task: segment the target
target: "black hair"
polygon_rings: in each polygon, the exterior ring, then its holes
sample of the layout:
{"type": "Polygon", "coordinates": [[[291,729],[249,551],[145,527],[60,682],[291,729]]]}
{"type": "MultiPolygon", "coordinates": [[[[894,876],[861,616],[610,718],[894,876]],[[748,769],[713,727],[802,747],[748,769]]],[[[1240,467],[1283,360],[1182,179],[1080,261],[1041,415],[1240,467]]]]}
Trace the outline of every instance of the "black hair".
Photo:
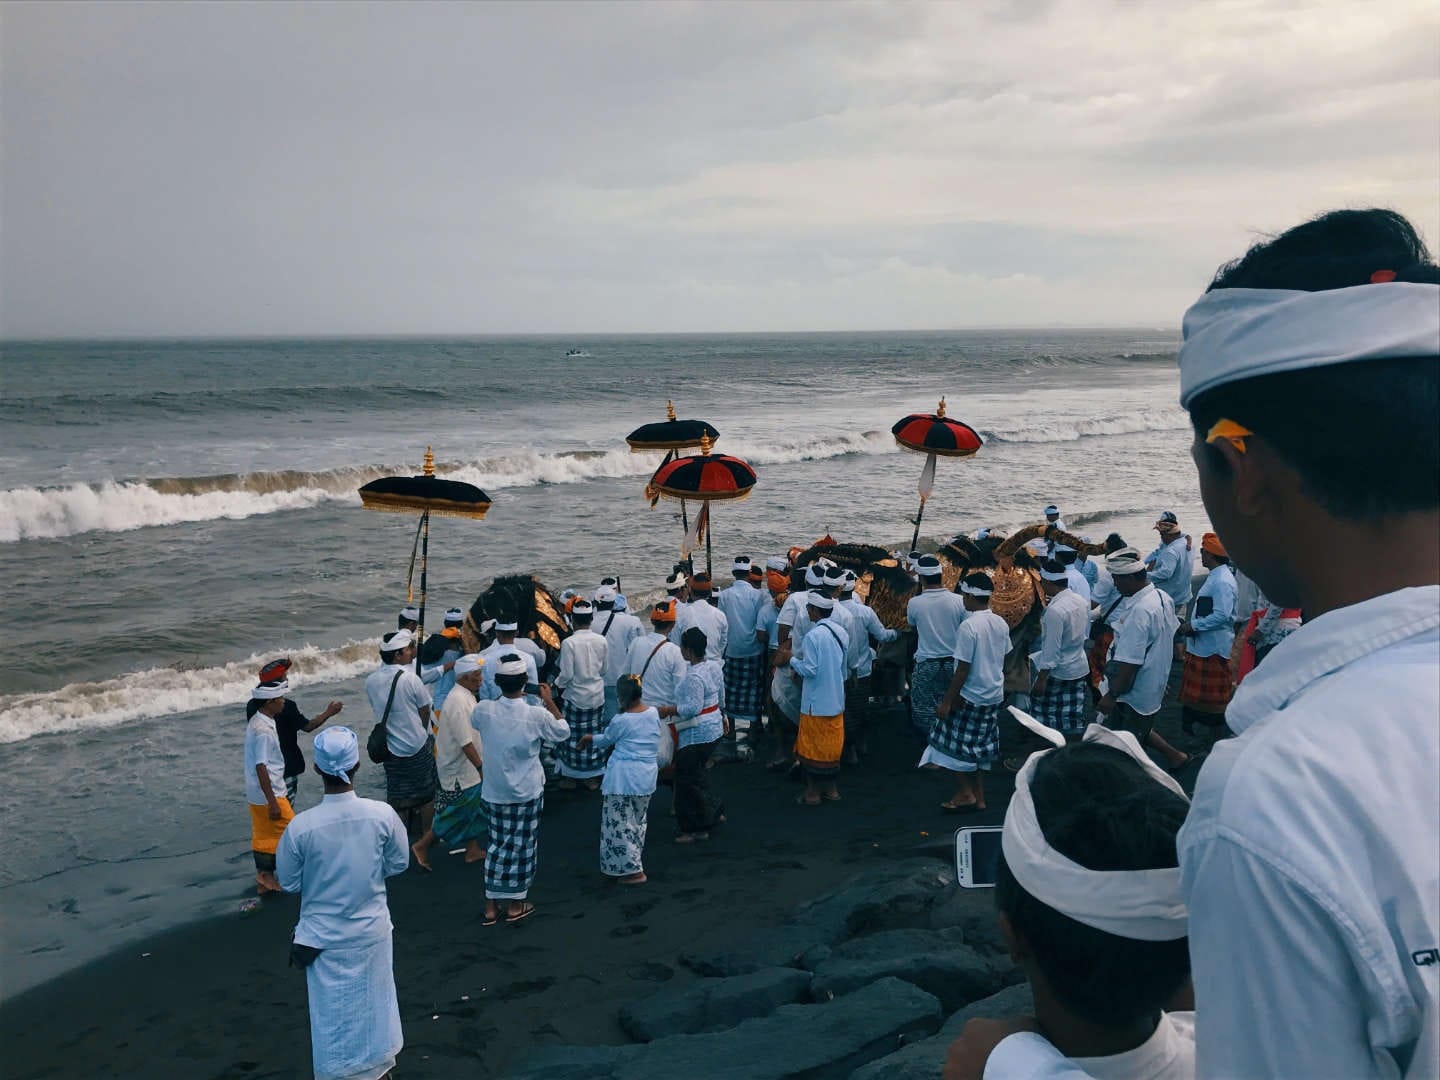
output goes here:
{"type": "Polygon", "coordinates": [[[1118,533],[1112,532],[1105,538],[1104,545],[1107,554],[1123,549],[1129,546],[1127,543],[1118,533]]]}
{"type": "Polygon", "coordinates": [[[1054,552],[1054,559],[1060,563],[1062,567],[1072,565],[1077,561],[1078,555],[1078,551],[1057,551],[1054,552]]]}
{"type": "Polygon", "coordinates": [[[571,618],[572,624],[577,627],[589,626],[593,620],[593,611],[591,612],[571,612],[571,618]]]}
{"type": "Polygon", "coordinates": [[[692,654],[703,657],[707,653],[708,643],[707,635],[698,627],[688,627],[681,636],[681,646],[692,654]]]}
{"type": "Polygon", "coordinates": [[[642,697],[642,685],[641,680],[637,675],[627,674],[620,677],[616,686],[618,702],[622,708],[627,708],[642,697]]]}
{"type": "MultiPolygon", "coordinates": [[[[1041,568],[1044,572],[1052,574],[1065,574],[1066,566],[1057,558],[1052,558],[1045,561],[1041,564],[1041,568]]],[[[1059,584],[1062,582],[1053,582],[1059,584]]]]}
{"type": "MultiPolygon", "coordinates": [[[[1261,435],[1300,476],[1307,495],[1335,517],[1368,521],[1384,515],[1436,509],[1440,498],[1440,365],[1410,357],[1345,363],[1260,376],[1221,385],[1199,395],[1188,405],[1196,432],[1202,439],[1218,419],[1229,419],[1261,435]]],[[[1376,271],[1393,271],[1395,281],[1440,284],[1440,271],[1414,227],[1399,213],[1382,209],[1331,211],[1254,246],[1241,258],[1221,267],[1208,289],[1255,288],[1319,291],[1367,285],[1376,271]]],[[[1211,468],[1222,476],[1228,469],[1224,458],[1214,447],[1206,447],[1211,468]]]]}
{"type": "MultiPolygon", "coordinates": [[[[992,579],[989,575],[977,571],[966,574],[963,579],[963,584],[992,593],[994,587],[992,579]]],[[[989,596],[979,596],[976,600],[989,600],[989,596]]]]}
{"type": "Polygon", "coordinates": [[[505,695],[524,688],[528,681],[528,675],[521,673],[516,674],[496,674],[495,679],[496,685],[505,695]]]}
{"type": "MultiPolygon", "coordinates": [[[[1091,870],[1170,869],[1178,865],[1176,838],[1189,806],[1183,798],[1151,779],[1135,761],[1116,748],[1082,742],[1053,751],[1039,761],[1029,781],[1036,815],[1047,842],[1060,854],[1091,870]]],[[[1169,941],[1142,941],[1099,930],[1072,919],[1032,896],[1017,882],[1002,854],[997,864],[996,903],[1018,937],[1023,940],[1059,1001],[1079,1018],[1102,1027],[1119,1028],[1159,1012],[1187,982],[1190,970],[1187,937],[1169,941]]]]}

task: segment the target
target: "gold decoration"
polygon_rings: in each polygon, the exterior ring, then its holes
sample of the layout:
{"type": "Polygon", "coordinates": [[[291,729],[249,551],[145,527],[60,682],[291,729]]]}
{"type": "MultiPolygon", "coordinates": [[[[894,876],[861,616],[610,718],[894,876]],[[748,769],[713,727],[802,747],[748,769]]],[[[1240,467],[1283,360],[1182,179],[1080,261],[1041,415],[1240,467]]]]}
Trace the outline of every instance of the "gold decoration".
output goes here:
{"type": "Polygon", "coordinates": [[[935,415],[939,418],[944,418],[946,415],[946,400],[943,395],[938,404],[935,415]]]}

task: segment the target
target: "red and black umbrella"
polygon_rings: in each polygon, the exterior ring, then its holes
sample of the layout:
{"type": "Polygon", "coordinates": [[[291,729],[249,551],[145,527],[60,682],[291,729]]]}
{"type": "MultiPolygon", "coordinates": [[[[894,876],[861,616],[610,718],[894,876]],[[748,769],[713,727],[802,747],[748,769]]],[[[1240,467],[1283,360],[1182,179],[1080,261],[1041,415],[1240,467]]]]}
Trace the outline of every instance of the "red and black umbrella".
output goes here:
{"type": "Polygon", "coordinates": [[[910,549],[915,550],[925,505],[933,487],[937,456],[962,458],[973,456],[984,444],[979,434],[966,423],[946,417],[946,399],[942,396],[934,414],[911,414],[898,421],[891,429],[897,443],[903,449],[926,454],[927,460],[919,484],[920,503],[910,549]]]}
{"type": "MultiPolygon", "coordinates": [[[[755,470],[742,459],[725,454],[711,455],[709,437],[702,437],[700,445],[701,455],[676,457],[661,465],[647,485],[646,495],[653,500],[664,497],[681,500],[702,501],[705,505],[697,519],[696,542],[700,531],[704,532],[707,551],[707,572],[713,570],[712,546],[709,524],[709,503],[713,501],[736,500],[747,498],[757,481],[755,470]]],[[[690,538],[687,528],[687,545],[690,538]]]]}
{"type": "MultiPolygon", "coordinates": [[[[429,521],[432,514],[482,520],[492,504],[489,496],[476,486],[435,476],[434,455],[427,446],[422,475],[381,477],[361,487],[359,492],[364,509],[394,513],[415,513],[421,515],[415,544],[420,548],[420,575],[419,622],[422,639],[426,601],[429,521]]],[[[415,552],[412,548],[409,579],[413,581],[415,552]]],[[[416,650],[416,671],[420,670],[420,649],[416,650]]]]}

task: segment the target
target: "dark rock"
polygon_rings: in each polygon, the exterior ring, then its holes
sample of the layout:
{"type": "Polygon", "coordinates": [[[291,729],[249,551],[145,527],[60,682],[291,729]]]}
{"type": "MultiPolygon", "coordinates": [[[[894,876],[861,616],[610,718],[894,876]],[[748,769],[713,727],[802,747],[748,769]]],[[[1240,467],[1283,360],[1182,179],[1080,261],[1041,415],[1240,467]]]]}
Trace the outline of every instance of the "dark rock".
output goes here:
{"type": "Polygon", "coordinates": [[[620,1014],[621,1027],[636,1041],[646,1042],[673,1035],[717,1031],[732,1027],[744,1020],[769,1014],[782,1005],[800,1002],[808,999],[811,977],[808,972],[791,968],[767,968],[753,973],[729,978],[702,979],[678,992],[662,992],[622,1007],[620,1014]]]}
{"type": "Polygon", "coordinates": [[[1019,983],[973,1003],[951,1015],[933,1037],[914,1042],[893,1053],[864,1065],[849,1075],[849,1080],[935,1080],[942,1075],[947,1051],[951,1043],[959,1037],[966,1023],[975,1016],[1002,1019],[1032,1015],[1034,1007],[1029,983],[1019,983]]]}
{"type": "Polygon", "coordinates": [[[788,921],[791,925],[814,928],[817,943],[833,944],[855,935],[887,929],[927,926],[928,910],[955,882],[953,867],[936,860],[919,857],[878,869],[861,879],[799,907],[788,921]]]}
{"type": "Polygon", "coordinates": [[[934,1031],[942,1014],[936,998],[901,980],[885,979],[827,1004],[783,1005],[771,1016],[747,1020],[729,1031],[666,1037],[642,1046],[610,1047],[556,1047],[540,1050],[509,1071],[507,1080],[552,1080],[560,1076],[582,1080],[673,1080],[677,1077],[704,1077],[708,1080],[813,1080],[846,1075],[862,1064],[892,1050],[902,1037],[934,1031]]]}
{"type": "Polygon", "coordinates": [[[801,955],[817,944],[823,944],[814,927],[782,926],[773,928],[762,928],[747,932],[743,939],[724,946],[689,951],[681,954],[679,962],[699,975],[720,978],[748,974],[767,968],[797,966],[801,955]]]}
{"type": "Polygon", "coordinates": [[[834,948],[829,957],[817,965],[811,992],[817,1001],[841,995],[882,978],[893,977],[905,980],[936,996],[947,1013],[995,993],[1012,977],[1008,963],[1003,970],[964,943],[963,931],[953,928],[942,932],[910,929],[883,932],[856,939],[834,948]]]}
{"type": "Polygon", "coordinates": [[[928,924],[932,929],[941,930],[957,928],[963,931],[966,943],[983,954],[993,956],[1008,956],[1008,949],[1001,934],[992,892],[988,890],[963,889],[958,887],[943,894],[931,907],[928,914],[928,924]]]}

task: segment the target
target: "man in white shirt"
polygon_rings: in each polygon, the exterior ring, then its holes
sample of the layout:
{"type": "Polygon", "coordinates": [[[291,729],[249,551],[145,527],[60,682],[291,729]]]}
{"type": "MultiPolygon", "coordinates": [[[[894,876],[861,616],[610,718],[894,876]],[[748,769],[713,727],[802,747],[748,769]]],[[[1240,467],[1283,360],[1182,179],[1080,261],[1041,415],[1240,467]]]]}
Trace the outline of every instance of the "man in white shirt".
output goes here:
{"type": "Polygon", "coordinates": [[[1193,734],[1195,722],[1201,723],[1214,736],[1224,731],[1224,714],[1232,693],[1230,659],[1235,633],[1237,586],[1225,548],[1215,533],[1205,533],[1201,542],[1201,561],[1208,573],[1195,598],[1191,619],[1182,623],[1181,634],[1185,641],[1185,659],[1179,698],[1182,708],[1182,727],[1186,734],[1193,734]]]}
{"type": "Polygon", "coordinates": [[[957,774],[957,791],[940,806],[951,813],[981,811],[986,808],[982,771],[988,771],[999,756],[999,714],[1004,700],[1004,660],[1012,645],[1008,625],[989,608],[994,583],[987,574],[972,571],[961,582],[961,597],[968,615],[957,631],[954,649],[954,674],[939,706],[920,765],[949,770],[957,774]]]}
{"type": "Polygon", "coordinates": [[[614,608],[619,594],[613,585],[601,585],[594,594],[595,615],[591,626],[607,642],[607,661],[605,677],[604,719],[606,724],[618,709],[618,698],[616,694],[616,684],[623,672],[624,661],[633,640],[644,633],[640,620],[633,615],[614,608]]]}
{"type": "Polygon", "coordinates": [[[281,891],[275,873],[275,852],[283,832],[294,816],[284,785],[284,761],[275,720],[285,709],[289,687],[288,682],[281,678],[261,683],[252,690],[251,698],[256,707],[248,720],[244,741],[244,784],[250,811],[252,856],[256,869],[257,894],[281,891]]]}
{"type": "Polygon", "coordinates": [[[570,730],[568,739],[556,747],[561,790],[574,790],[579,779],[591,790],[598,790],[605,765],[604,752],[587,745],[579,746],[579,738],[585,734],[599,735],[605,729],[604,703],[605,672],[608,666],[608,646],[604,638],[592,630],[594,611],[591,602],[581,599],[572,606],[570,617],[575,630],[562,642],[556,685],[563,693],[563,716],[570,730]]]}
{"type": "Polygon", "coordinates": [[[850,651],[853,674],[848,684],[845,709],[847,765],[856,763],[859,756],[868,753],[866,729],[868,725],[873,664],[877,656],[874,644],[891,642],[897,639],[898,631],[885,627],[875,612],[855,594],[858,578],[854,571],[846,571],[839,603],[852,617],[850,651]]]}
{"type": "Polygon", "coordinates": [[[1080,597],[1088,607],[1091,599],[1091,585],[1077,565],[1079,553],[1076,548],[1063,544],[1055,544],[1052,557],[1065,568],[1069,589],[1080,597]]]}
{"type": "Polygon", "coordinates": [[[1190,552],[1190,538],[1181,532],[1176,515],[1171,511],[1163,511],[1154,527],[1160,536],[1160,545],[1145,557],[1150,583],[1169,596],[1177,617],[1183,620],[1188,612],[1191,596],[1193,570],[1190,552]]]}
{"type": "Polygon", "coordinates": [[[1306,619],[1240,684],[1226,714],[1235,738],[1217,742],[1201,771],[1177,848],[1189,908],[1199,1080],[1239,1077],[1434,1078],[1440,1070],[1440,808],[1435,795],[1440,766],[1440,515],[1440,274],[1411,224],[1391,210],[1343,210],[1301,224],[1227,265],[1186,317],[1180,393],[1195,430],[1193,453],[1206,510],[1228,552],[1277,606],[1303,609],[1306,619]],[[1346,422],[1343,441],[1316,438],[1338,416],[1346,422]]]}
{"type": "Polygon", "coordinates": [[[707,661],[722,663],[728,645],[729,631],[728,621],[724,613],[712,603],[712,589],[711,578],[707,573],[699,572],[689,578],[687,585],[688,602],[677,607],[677,623],[674,637],[681,637],[686,629],[697,627],[707,636],[707,661]]]}
{"type": "MultiPolygon", "coordinates": [[[[802,679],[801,714],[795,753],[805,772],[806,792],[797,800],[803,805],[818,806],[824,801],[840,801],[837,784],[844,742],[844,720],[845,686],[848,670],[847,654],[849,639],[846,629],[832,620],[837,601],[819,591],[809,595],[806,612],[812,628],[789,658],[790,667],[802,679]]],[[[790,646],[782,647],[782,657],[790,646]]]]}
{"type": "Polygon", "coordinates": [[[291,964],[304,967],[307,983],[314,1075],[322,1079],[388,1076],[404,1043],[393,972],[392,928],[384,881],[408,868],[410,855],[403,826],[390,806],[356,796],[352,785],[360,764],[356,734],[344,726],[332,726],[315,735],[313,768],[325,784],[321,803],[297,815],[283,836],[277,854],[277,876],[285,892],[300,893],[300,916],[292,937],[291,964]]]}
{"type": "Polygon", "coordinates": [[[529,639],[517,637],[518,624],[503,617],[492,626],[495,637],[493,642],[479,653],[482,662],[480,687],[476,695],[477,700],[495,700],[502,696],[495,679],[500,657],[512,653],[520,656],[527,669],[527,684],[539,684],[539,670],[544,662],[544,652],[529,639]],[[530,645],[530,650],[525,649],[524,645],[530,645]],[[533,653],[539,653],[538,660],[533,653]]]}
{"type": "Polygon", "coordinates": [[[482,755],[476,734],[470,722],[482,681],[485,662],[479,654],[458,656],[453,667],[455,681],[440,710],[436,734],[436,764],[439,781],[432,830],[411,846],[417,865],[429,871],[428,849],[437,838],[449,848],[465,848],[465,862],[472,863],[485,859],[485,848],[481,842],[488,830],[481,794],[482,755]]]}
{"type": "Polygon", "coordinates": [[[933,555],[924,555],[917,560],[917,572],[922,591],[907,602],[907,626],[916,632],[916,648],[910,688],[910,709],[912,729],[927,741],[936,719],[936,709],[951,680],[955,645],[960,627],[966,616],[966,607],[961,597],[945,589],[940,561],[933,555]]]}
{"type": "Polygon", "coordinates": [[[680,646],[672,640],[670,632],[676,623],[675,603],[671,600],[656,602],[649,613],[653,632],[642,635],[632,643],[624,664],[624,673],[640,677],[642,685],[642,699],[646,705],[658,708],[675,706],[679,687],[688,671],[688,665],[681,654],[680,646]]]}
{"type": "Polygon", "coordinates": [[[386,777],[386,800],[418,836],[429,831],[432,824],[434,795],[438,785],[433,749],[434,741],[430,733],[431,693],[411,667],[416,649],[412,633],[407,629],[386,634],[380,649],[381,666],[366,679],[365,688],[376,722],[385,724],[387,756],[383,764],[386,777]]]}
{"type": "Polygon", "coordinates": [[[1087,677],[1090,668],[1084,649],[1089,623],[1089,602],[1072,588],[1069,570],[1058,561],[1048,561],[1040,569],[1041,586],[1047,600],[1041,619],[1041,640],[1039,650],[1033,658],[1037,674],[1031,690],[1031,712],[1037,720],[1067,736],[1078,737],[1086,728],[1088,721],[1087,677]]]}
{"type": "Polygon", "coordinates": [[[726,688],[726,710],[735,730],[734,739],[743,743],[747,751],[751,726],[759,723],[762,698],[765,687],[765,652],[755,633],[757,618],[769,598],[752,572],[753,567],[750,558],[741,555],[732,561],[733,583],[717,595],[717,606],[726,618],[727,637],[724,665],[726,688]]]}
{"type": "Polygon", "coordinates": [[[1115,628],[1097,709],[1107,717],[1107,727],[1132,732],[1140,742],[1161,752],[1172,772],[1186,764],[1190,756],[1172,746],[1152,728],[1161,707],[1173,661],[1173,642],[1179,626],[1170,598],[1147,580],[1147,566],[1135,549],[1123,549],[1108,556],[1105,564],[1123,601],[1110,619],[1115,628]]]}

